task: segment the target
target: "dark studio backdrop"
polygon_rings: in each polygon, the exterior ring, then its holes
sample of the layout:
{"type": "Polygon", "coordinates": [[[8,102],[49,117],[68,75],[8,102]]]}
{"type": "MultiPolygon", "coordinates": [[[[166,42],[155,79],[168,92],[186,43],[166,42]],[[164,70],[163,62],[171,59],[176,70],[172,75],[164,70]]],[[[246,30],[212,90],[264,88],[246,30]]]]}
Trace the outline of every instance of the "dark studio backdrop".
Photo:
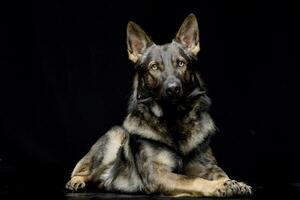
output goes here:
{"type": "Polygon", "coordinates": [[[4,63],[0,68],[0,88],[1,92],[0,105],[0,192],[19,190],[62,191],[76,162],[86,153],[94,142],[113,125],[121,124],[126,114],[127,101],[129,97],[134,71],[133,66],[127,58],[126,45],[126,25],[129,20],[135,21],[159,44],[170,42],[184,19],[191,11],[197,16],[200,28],[201,48],[198,61],[199,69],[206,84],[213,103],[210,111],[219,129],[218,133],[211,142],[219,163],[232,178],[245,181],[255,186],[280,187],[300,182],[299,131],[299,95],[297,67],[299,66],[299,14],[295,6],[283,1],[277,3],[240,1],[236,3],[208,1],[139,1],[56,2],[52,1],[39,1],[10,4],[4,18],[6,26],[1,28],[8,30],[7,38],[2,38],[4,42],[4,63]]]}

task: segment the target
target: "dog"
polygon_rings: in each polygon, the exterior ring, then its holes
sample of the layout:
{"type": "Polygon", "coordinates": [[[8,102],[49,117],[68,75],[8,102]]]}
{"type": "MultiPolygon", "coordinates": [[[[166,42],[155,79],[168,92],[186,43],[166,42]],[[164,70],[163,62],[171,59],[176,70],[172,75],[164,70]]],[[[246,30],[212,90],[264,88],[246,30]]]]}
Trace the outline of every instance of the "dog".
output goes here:
{"type": "Polygon", "coordinates": [[[139,25],[130,21],[127,26],[127,47],[129,59],[134,63],[136,73],[134,77],[132,93],[129,101],[128,114],[121,126],[116,126],[100,137],[90,150],[77,164],[72,172],[70,181],[66,184],[66,188],[73,191],[78,191],[86,188],[88,184],[93,185],[100,190],[125,193],[134,193],[157,194],[169,196],[189,196],[222,197],[251,195],[252,189],[247,184],[230,179],[226,173],[219,167],[210,147],[210,140],[216,130],[215,124],[208,112],[211,103],[195,63],[197,55],[200,50],[198,22],[194,14],[190,14],[184,21],[172,42],[162,45],[155,44],[139,25]]]}

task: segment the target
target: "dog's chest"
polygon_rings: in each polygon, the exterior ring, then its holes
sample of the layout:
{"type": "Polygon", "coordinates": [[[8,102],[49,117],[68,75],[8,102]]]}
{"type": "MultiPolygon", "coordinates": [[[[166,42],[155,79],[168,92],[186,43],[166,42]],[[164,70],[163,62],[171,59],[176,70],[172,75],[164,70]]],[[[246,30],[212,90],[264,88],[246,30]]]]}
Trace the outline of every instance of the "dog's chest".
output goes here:
{"type": "Polygon", "coordinates": [[[205,140],[207,138],[215,131],[215,127],[213,122],[208,113],[201,113],[201,115],[196,117],[188,117],[181,119],[177,119],[173,121],[168,121],[167,126],[167,135],[171,138],[174,148],[180,155],[186,156],[198,146],[202,144],[205,140]]]}

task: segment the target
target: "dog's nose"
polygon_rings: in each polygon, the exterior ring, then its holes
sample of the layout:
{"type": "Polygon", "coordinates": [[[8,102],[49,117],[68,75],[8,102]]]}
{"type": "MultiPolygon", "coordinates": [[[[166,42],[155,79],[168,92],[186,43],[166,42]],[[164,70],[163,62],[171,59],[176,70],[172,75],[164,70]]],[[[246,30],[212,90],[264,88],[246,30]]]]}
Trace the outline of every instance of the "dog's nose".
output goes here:
{"type": "Polygon", "coordinates": [[[166,90],[166,94],[170,96],[173,95],[177,95],[179,94],[181,89],[179,84],[175,82],[171,82],[173,83],[169,83],[167,86],[166,90]]]}

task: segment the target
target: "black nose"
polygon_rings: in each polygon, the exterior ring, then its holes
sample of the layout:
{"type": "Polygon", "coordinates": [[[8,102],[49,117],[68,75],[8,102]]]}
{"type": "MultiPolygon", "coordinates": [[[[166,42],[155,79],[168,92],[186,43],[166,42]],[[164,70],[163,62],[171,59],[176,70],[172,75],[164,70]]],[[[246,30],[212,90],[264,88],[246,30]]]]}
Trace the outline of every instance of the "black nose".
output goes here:
{"type": "Polygon", "coordinates": [[[177,95],[180,93],[181,88],[179,84],[175,83],[169,83],[166,89],[166,93],[168,96],[177,95]]]}

